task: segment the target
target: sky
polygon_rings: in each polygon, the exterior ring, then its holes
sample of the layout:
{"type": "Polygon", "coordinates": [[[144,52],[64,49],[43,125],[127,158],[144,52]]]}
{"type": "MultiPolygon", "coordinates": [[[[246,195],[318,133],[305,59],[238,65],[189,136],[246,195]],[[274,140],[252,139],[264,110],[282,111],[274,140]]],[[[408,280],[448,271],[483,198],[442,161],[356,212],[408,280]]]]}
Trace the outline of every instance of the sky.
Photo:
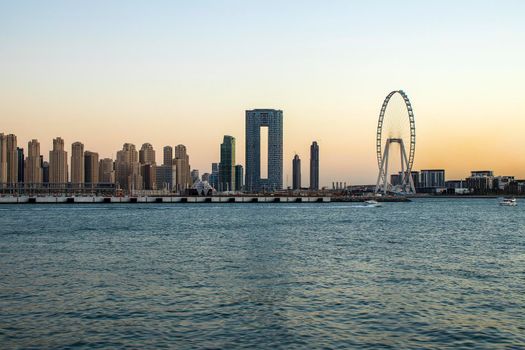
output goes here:
{"type": "Polygon", "coordinates": [[[320,185],[331,185],[332,180],[358,184],[375,183],[378,171],[375,150],[377,120],[382,101],[390,91],[402,89],[408,94],[414,110],[417,138],[414,169],[445,168],[447,180],[463,178],[476,169],[493,169],[496,175],[513,175],[525,179],[524,135],[525,131],[525,2],[521,1],[285,1],[6,1],[0,0],[0,132],[17,134],[19,144],[26,149],[29,139],[38,139],[46,159],[54,137],[61,136],[68,146],[79,140],[102,157],[113,157],[126,141],[140,147],[145,141],[154,145],[160,163],[164,145],[186,144],[192,166],[202,173],[211,171],[211,162],[217,162],[223,135],[233,135],[237,141],[237,163],[244,164],[244,118],[246,109],[271,108],[284,110],[284,184],[292,185],[291,165],[294,154],[301,156],[303,185],[308,185],[309,146],[314,139],[320,145],[320,185]]]}

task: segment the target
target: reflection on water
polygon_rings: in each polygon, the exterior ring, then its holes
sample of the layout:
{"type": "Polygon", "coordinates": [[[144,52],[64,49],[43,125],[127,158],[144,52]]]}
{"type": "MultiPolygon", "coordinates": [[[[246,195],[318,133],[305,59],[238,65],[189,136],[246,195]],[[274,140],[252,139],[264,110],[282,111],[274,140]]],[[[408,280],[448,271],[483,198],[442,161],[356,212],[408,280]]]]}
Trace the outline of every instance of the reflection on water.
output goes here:
{"type": "Polygon", "coordinates": [[[525,329],[523,322],[525,275],[525,207],[507,208],[498,206],[494,200],[459,200],[420,200],[410,203],[391,203],[379,208],[364,208],[355,204],[245,204],[155,205],[33,205],[0,207],[0,332],[1,348],[160,348],[385,348],[517,348],[525,346],[525,329]]]}

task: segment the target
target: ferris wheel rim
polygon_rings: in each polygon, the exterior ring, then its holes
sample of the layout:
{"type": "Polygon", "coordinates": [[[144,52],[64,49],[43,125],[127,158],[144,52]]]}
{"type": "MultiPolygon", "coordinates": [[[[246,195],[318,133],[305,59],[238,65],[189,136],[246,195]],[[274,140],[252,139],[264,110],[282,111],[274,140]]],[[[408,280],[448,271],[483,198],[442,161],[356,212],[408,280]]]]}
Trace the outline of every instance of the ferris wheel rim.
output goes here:
{"type": "Polygon", "coordinates": [[[376,152],[378,163],[378,168],[381,169],[381,165],[383,153],[382,137],[383,127],[383,123],[387,106],[392,96],[398,93],[404,100],[408,115],[410,127],[410,146],[408,160],[408,166],[406,170],[407,174],[411,172],[414,160],[415,152],[415,143],[416,139],[415,126],[415,122],[414,115],[411,103],[406,93],[402,90],[394,90],[388,94],[384,100],[380,111],[377,128],[376,137],[376,152]]]}

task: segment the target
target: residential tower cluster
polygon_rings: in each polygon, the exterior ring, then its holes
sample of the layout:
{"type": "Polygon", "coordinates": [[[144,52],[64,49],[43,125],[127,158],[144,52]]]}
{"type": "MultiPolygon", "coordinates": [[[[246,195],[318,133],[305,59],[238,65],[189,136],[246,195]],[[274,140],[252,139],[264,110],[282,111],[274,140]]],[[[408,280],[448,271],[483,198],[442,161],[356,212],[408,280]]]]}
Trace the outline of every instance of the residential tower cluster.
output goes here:
{"type": "MultiPolygon", "coordinates": [[[[35,139],[29,141],[26,150],[18,145],[16,134],[0,135],[0,189],[2,193],[19,194],[103,193],[112,194],[156,193],[186,195],[191,194],[208,195],[216,192],[232,194],[242,192],[255,193],[279,191],[283,189],[283,111],[274,109],[256,109],[246,111],[246,172],[241,164],[236,164],[236,138],[226,134],[220,146],[220,161],[211,164],[211,172],[206,172],[200,175],[199,170],[191,168],[190,161],[186,146],[181,144],[175,146],[167,145],[163,147],[162,165],[156,163],[156,151],[151,143],[144,143],[139,150],[133,143],[124,143],[121,150],[116,153],[116,159],[100,158],[98,153],[87,149],[83,143],[78,141],[72,143],[69,154],[64,140],[60,137],[53,139],[53,145],[47,159],[41,154],[39,141],[35,139]],[[267,159],[267,169],[261,169],[261,128],[268,128],[268,140],[267,159]]],[[[319,147],[315,141],[311,148],[311,183],[309,189],[319,190],[319,147]]],[[[299,181],[294,188],[301,189],[300,166],[294,168],[294,178],[298,173],[299,181]]]]}

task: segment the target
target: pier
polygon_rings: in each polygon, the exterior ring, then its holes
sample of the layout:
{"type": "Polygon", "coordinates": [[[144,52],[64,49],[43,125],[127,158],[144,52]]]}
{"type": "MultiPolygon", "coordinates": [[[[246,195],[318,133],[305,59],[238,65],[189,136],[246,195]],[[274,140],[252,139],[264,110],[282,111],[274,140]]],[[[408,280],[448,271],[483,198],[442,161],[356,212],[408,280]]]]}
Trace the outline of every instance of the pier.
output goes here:
{"type": "Polygon", "coordinates": [[[330,196],[307,197],[303,196],[167,196],[163,197],[147,196],[139,196],[135,197],[125,196],[120,197],[114,196],[109,197],[103,196],[5,196],[0,198],[0,204],[69,204],[120,203],[328,203],[332,201],[330,196]]]}
{"type": "Polygon", "coordinates": [[[402,196],[383,196],[379,197],[375,196],[261,196],[253,195],[231,196],[223,196],[218,195],[214,196],[0,196],[0,204],[88,204],[105,203],[109,204],[116,203],[200,203],[323,203],[346,202],[364,202],[368,200],[375,200],[379,202],[410,202],[409,198],[402,196]]]}

